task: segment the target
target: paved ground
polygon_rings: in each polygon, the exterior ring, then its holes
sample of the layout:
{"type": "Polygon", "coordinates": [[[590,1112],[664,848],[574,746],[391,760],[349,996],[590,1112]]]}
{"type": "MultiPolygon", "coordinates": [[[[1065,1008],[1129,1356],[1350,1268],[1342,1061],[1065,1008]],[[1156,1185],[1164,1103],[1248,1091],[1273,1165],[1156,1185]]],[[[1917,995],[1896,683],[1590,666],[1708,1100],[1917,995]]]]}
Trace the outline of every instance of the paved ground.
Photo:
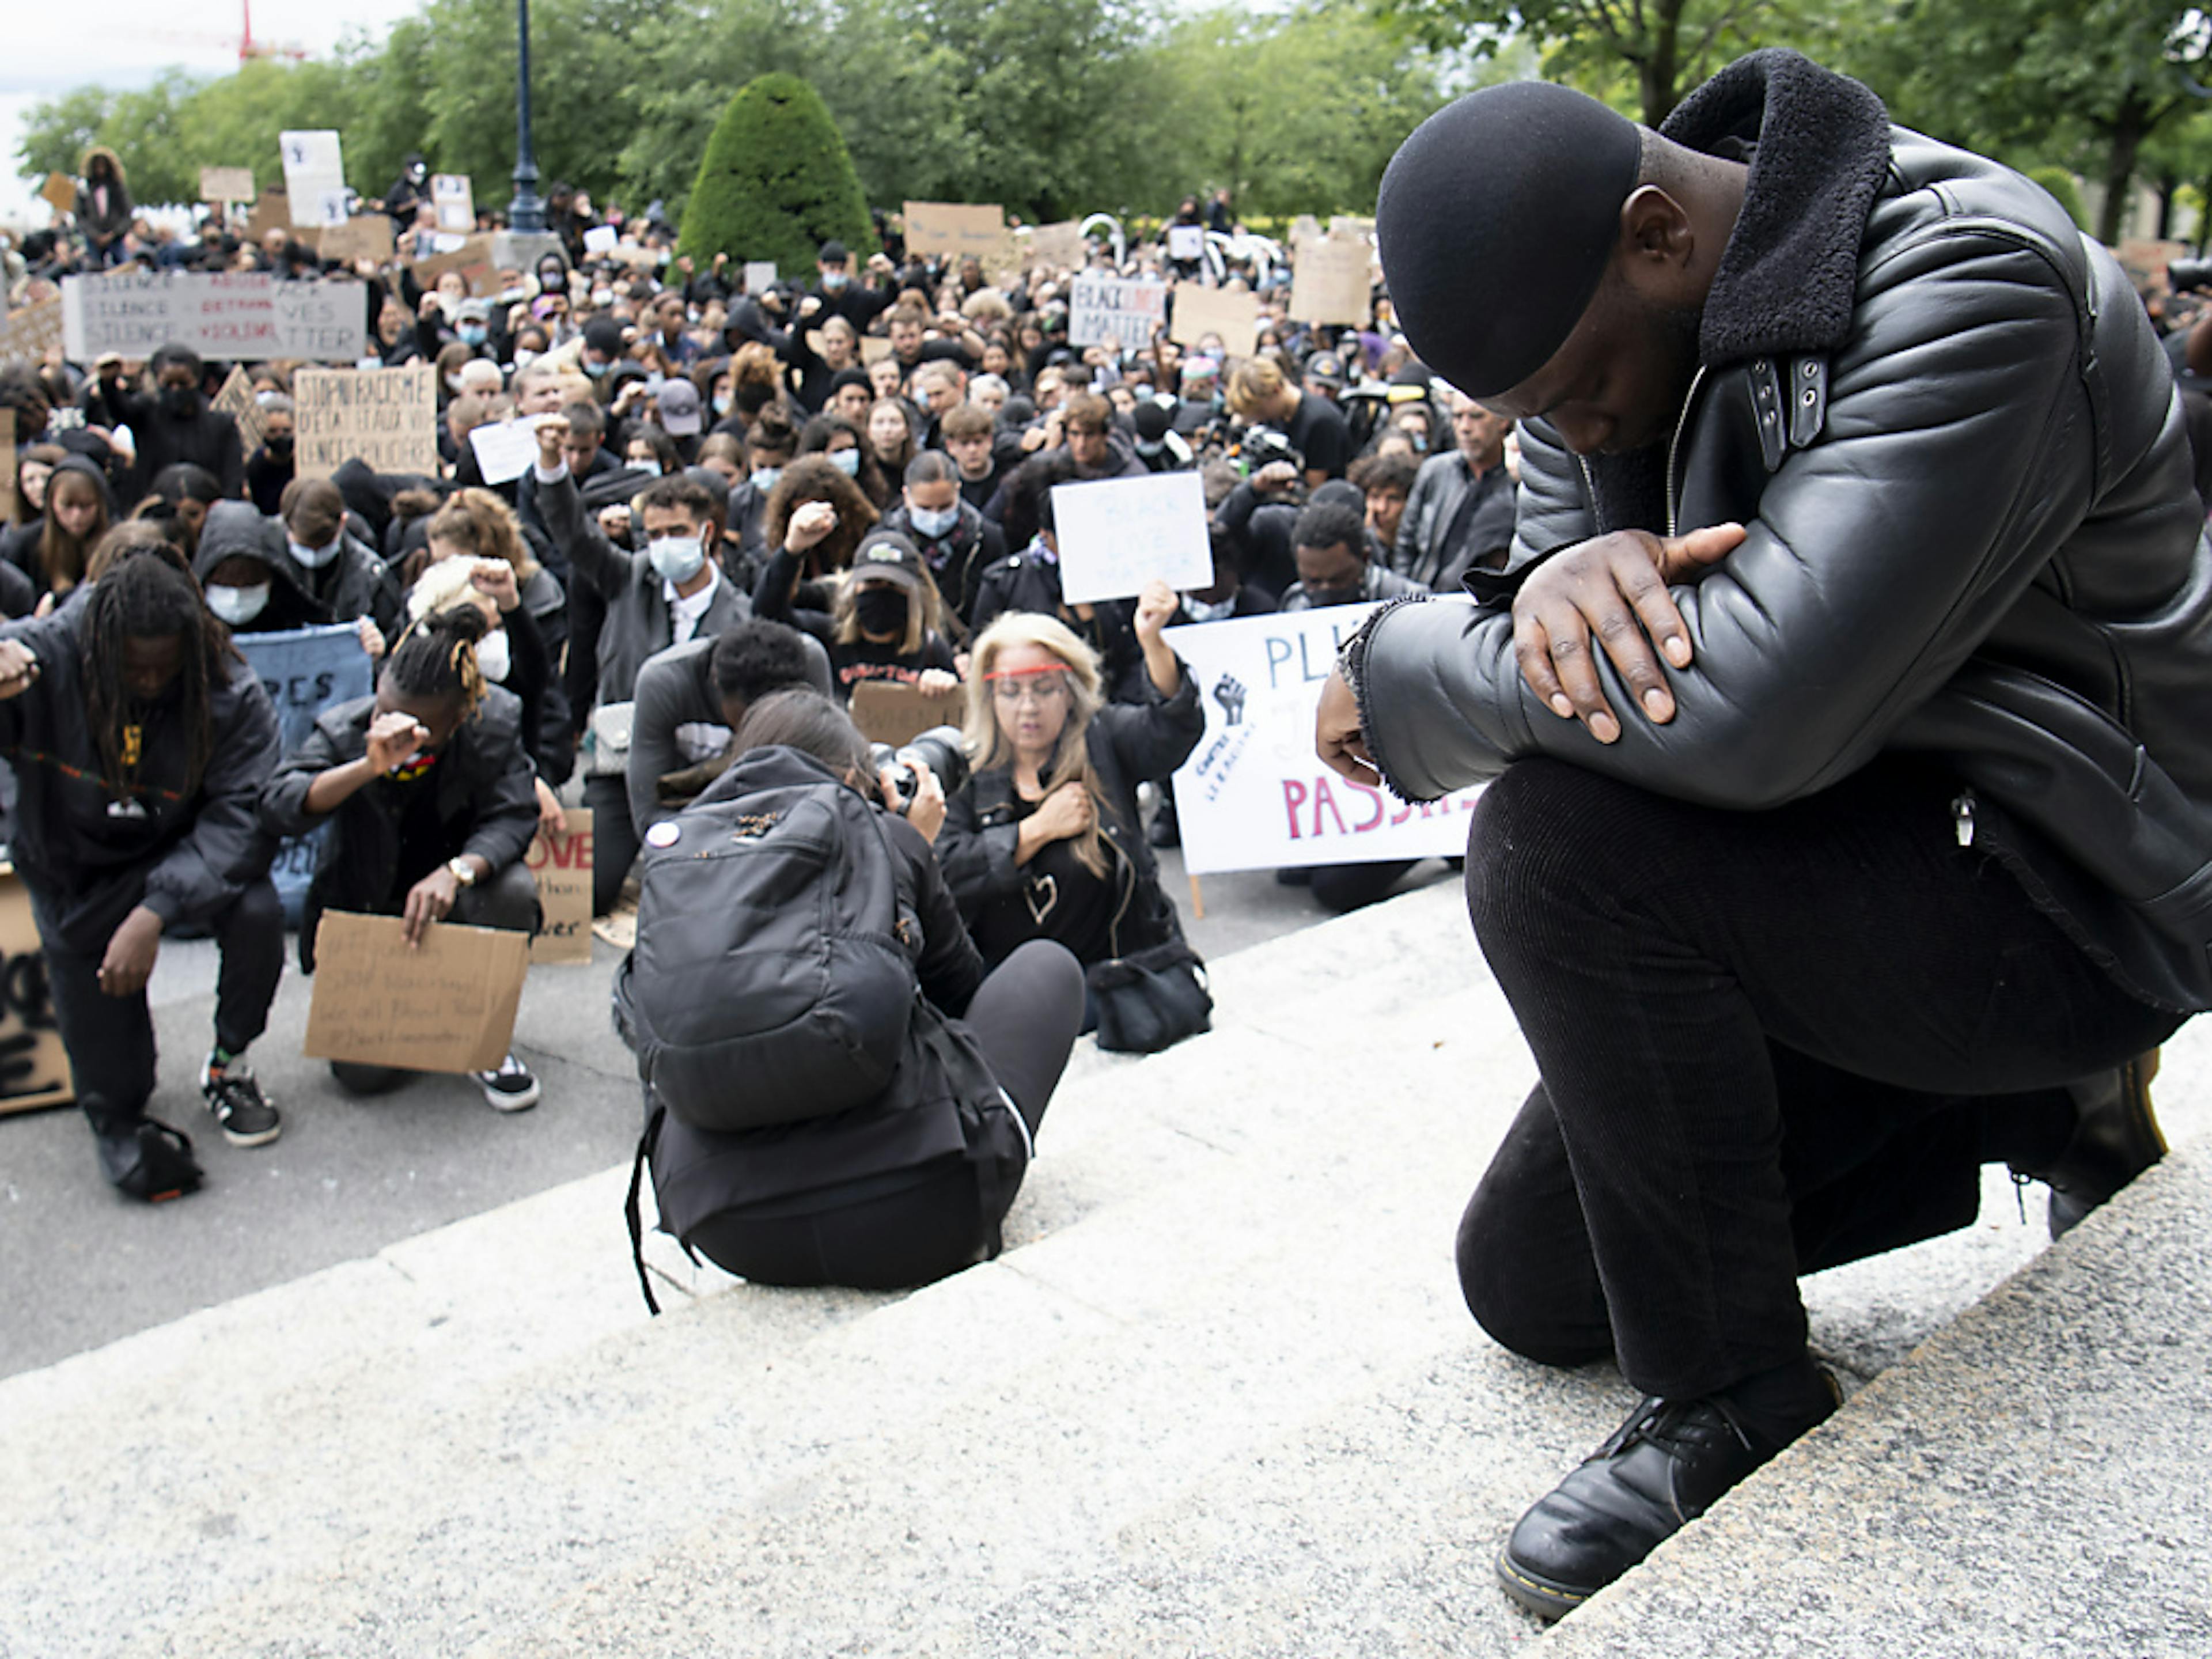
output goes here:
{"type": "MultiPolygon", "coordinates": [[[[319,1269],[628,1160],[638,1130],[634,1071],[609,1025],[605,998],[617,953],[599,943],[592,965],[538,969],[526,991],[516,1045],[541,1077],[545,1096],[535,1110],[509,1117],[490,1111],[467,1079],[431,1077],[391,1097],[356,1103],[337,1092],[322,1065],[299,1056],[311,982],[289,972],[255,1066],[287,1115],[283,1138],[261,1150],[231,1149],[207,1118],[193,1086],[210,1018],[216,957],[209,944],[173,944],[165,949],[152,990],[164,1061],[155,1113],[190,1133],[210,1180],[200,1194],[149,1210],[119,1199],[99,1177],[89,1134],[73,1109],[0,1118],[0,1276],[9,1314],[0,1324],[0,1376],[12,1375],[319,1269]]],[[[1268,872],[1207,877],[1202,884],[1206,916],[1195,920],[1178,854],[1164,856],[1162,874],[1201,953],[1214,959],[1321,919],[1304,890],[1279,887],[1268,872]]],[[[1401,886],[1447,878],[1443,865],[1430,861],[1401,886]]]]}

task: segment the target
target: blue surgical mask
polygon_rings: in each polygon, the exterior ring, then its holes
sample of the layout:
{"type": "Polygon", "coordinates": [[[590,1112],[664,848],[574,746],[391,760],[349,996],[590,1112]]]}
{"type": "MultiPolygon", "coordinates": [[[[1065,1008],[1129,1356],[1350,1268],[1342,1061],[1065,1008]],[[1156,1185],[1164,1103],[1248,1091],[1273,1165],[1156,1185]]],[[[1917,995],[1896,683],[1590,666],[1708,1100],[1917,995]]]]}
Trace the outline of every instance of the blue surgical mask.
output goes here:
{"type": "Polygon", "coordinates": [[[481,345],[488,338],[488,329],[481,324],[464,323],[457,328],[457,337],[463,343],[471,346],[481,345]]]}
{"type": "Polygon", "coordinates": [[[734,406],[733,398],[727,394],[715,396],[712,400],[712,405],[717,416],[727,416],[734,406]]]}
{"type": "Polygon", "coordinates": [[[753,470],[750,476],[750,481],[756,489],[764,494],[773,489],[781,476],[782,469],[779,467],[763,467],[753,470]]]}
{"type": "Polygon", "coordinates": [[[311,549],[288,537],[288,550],[294,561],[307,569],[319,569],[327,566],[337,557],[343,543],[343,532],[326,546],[311,549]]]}
{"type": "Polygon", "coordinates": [[[825,292],[833,293],[840,292],[848,286],[850,278],[844,271],[823,271],[822,277],[822,286],[825,292]]]}
{"type": "Polygon", "coordinates": [[[686,537],[664,537],[653,539],[648,544],[647,556],[653,570],[664,580],[679,586],[695,577],[703,567],[705,560],[702,538],[696,535],[686,537]]]}
{"type": "Polygon", "coordinates": [[[593,362],[588,359],[581,359],[581,365],[586,375],[594,380],[605,377],[612,365],[605,362],[593,362]]]}
{"type": "Polygon", "coordinates": [[[914,529],[923,537],[932,538],[941,537],[951,532],[960,521],[958,507],[939,510],[926,509],[908,505],[908,517],[914,529]]]}
{"type": "Polygon", "coordinates": [[[857,447],[835,452],[829,456],[830,462],[848,477],[856,477],[860,470],[860,455],[857,447]]]}

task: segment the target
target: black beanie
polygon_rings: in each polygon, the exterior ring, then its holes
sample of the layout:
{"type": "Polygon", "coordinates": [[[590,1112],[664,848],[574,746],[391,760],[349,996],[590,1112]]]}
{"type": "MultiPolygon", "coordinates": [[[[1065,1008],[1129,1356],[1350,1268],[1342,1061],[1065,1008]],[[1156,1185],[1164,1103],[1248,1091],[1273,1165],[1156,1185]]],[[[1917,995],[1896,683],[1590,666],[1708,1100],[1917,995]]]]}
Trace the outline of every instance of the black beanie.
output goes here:
{"type": "Polygon", "coordinates": [[[1640,178],[1641,131],[1634,123],[1582,93],[1543,82],[1521,82],[1488,88],[1456,100],[1424,122],[1398,150],[1382,180],[1376,230],[1387,284],[1401,328],[1416,355],[1458,389],[1478,398],[1504,392],[1533,375],[1565,343],[1597,289],[1619,240],[1620,210],[1640,178]]]}

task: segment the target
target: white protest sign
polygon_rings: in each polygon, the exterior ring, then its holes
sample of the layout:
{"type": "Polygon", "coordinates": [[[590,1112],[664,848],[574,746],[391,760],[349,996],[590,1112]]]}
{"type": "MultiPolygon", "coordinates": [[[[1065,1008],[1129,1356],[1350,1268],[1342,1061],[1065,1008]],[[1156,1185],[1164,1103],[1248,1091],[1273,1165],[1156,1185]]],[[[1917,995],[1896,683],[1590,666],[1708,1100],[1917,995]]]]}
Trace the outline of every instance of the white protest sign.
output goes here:
{"type": "Polygon", "coordinates": [[[1069,343],[1077,349],[1091,344],[1110,344],[1129,353],[1147,349],[1165,321],[1167,286],[1157,279],[1123,280],[1093,272],[1078,276],[1071,284],[1069,343]]]}
{"type": "Polygon", "coordinates": [[[63,322],[67,354],[72,361],[89,363],[110,350],[126,358],[148,358],[164,343],[181,343],[208,357],[240,361],[284,359],[352,362],[366,352],[367,287],[356,281],[280,281],[265,272],[199,273],[170,270],[66,277],[62,287],[63,322]]]}
{"type": "Polygon", "coordinates": [[[757,296],[773,288],[780,279],[777,264],[772,261],[746,261],[744,265],[744,289],[746,295],[757,296]]]}
{"type": "Polygon", "coordinates": [[[485,485],[495,486],[519,478],[536,464],[538,455],[536,427],[530,420],[517,420],[477,425],[468,433],[469,441],[485,485]]]}
{"type": "Polygon", "coordinates": [[[342,222],[348,217],[340,134],[335,130],[285,131],[278,136],[293,226],[308,227],[342,222]]]}
{"type": "Polygon", "coordinates": [[[295,410],[295,470],[301,478],[328,477],[349,459],[360,459],[374,472],[437,475],[440,459],[437,447],[436,369],[432,363],[420,362],[402,367],[374,369],[302,369],[295,374],[292,396],[295,410]]]}
{"type": "Polygon", "coordinates": [[[434,174],[430,180],[432,198],[439,229],[465,234],[476,230],[476,216],[472,194],[472,183],[470,175],[434,174]]]}
{"type": "Polygon", "coordinates": [[[619,231],[613,226],[598,226],[585,229],[581,241],[586,252],[597,255],[612,254],[619,241],[619,231]]]}
{"type": "Polygon", "coordinates": [[[1192,873],[1455,855],[1465,853],[1470,812],[1480,789],[1460,791],[1439,802],[1414,806],[1378,788],[1351,782],[1329,770],[1315,753],[1314,732],[1318,700],[1341,647],[1376,607],[1362,604],[1170,629],[1164,636],[1197,682],[1206,720],[1206,734],[1172,780],[1186,868],[1192,873]]]}
{"type": "Polygon", "coordinates": [[[1206,242],[1204,227],[1194,225],[1170,225],[1167,229],[1166,239],[1170,258],[1179,262],[1195,263],[1204,259],[1206,242]]]}
{"type": "Polygon", "coordinates": [[[1196,471],[1183,471],[1151,476],[1057,485],[1051,491],[1064,599],[1071,605],[1137,595],[1147,581],[1158,577],[1176,589],[1206,588],[1213,580],[1203,483],[1196,471]]]}

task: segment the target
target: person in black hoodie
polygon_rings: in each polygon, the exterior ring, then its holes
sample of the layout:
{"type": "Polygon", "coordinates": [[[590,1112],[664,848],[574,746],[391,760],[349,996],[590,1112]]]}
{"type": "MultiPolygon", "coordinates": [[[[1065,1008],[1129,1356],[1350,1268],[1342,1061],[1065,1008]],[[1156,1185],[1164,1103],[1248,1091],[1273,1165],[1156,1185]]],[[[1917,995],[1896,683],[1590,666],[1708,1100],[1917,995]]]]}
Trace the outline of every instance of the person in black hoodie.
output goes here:
{"type": "Polygon", "coordinates": [[[254,806],[280,744],[270,697],[166,551],[125,550],[76,605],[0,630],[0,749],[15,774],[11,853],[28,892],[44,949],[52,1010],[107,1179],[129,1195],[152,1202],[194,1190],[204,1178],[186,1135],[146,1115],[157,1079],[154,1030],[144,994],[165,928],[185,921],[207,927],[221,944],[213,1043],[201,1076],[203,1095],[228,1139],[254,1146],[276,1139],[281,1124],[243,1060],[264,1027],[282,971],[283,915],[268,872],[275,846],[258,829],[254,806]]]}
{"type": "MultiPolygon", "coordinates": [[[[329,709],[259,793],[260,823],[271,836],[298,836],[331,824],[308,896],[300,939],[301,966],[312,973],[316,925],[325,908],[402,916],[411,943],[432,923],[447,921],[535,933],[541,915],[533,880],[523,860],[540,816],[531,763],[520,734],[521,705],[511,694],[484,683],[476,649],[488,621],[476,605],[465,605],[426,615],[398,640],[380,675],[377,693],[329,709]]],[[[510,1054],[499,1069],[475,1074],[489,1103],[503,1112],[526,1109],[540,1098],[538,1080],[510,1054]]],[[[349,1092],[379,1095],[404,1085],[414,1073],[396,1068],[332,1062],[332,1074],[349,1092]]]]}
{"type": "Polygon", "coordinates": [[[210,507],[201,532],[192,568],[204,594],[208,609],[235,632],[276,632],[328,623],[333,619],[330,611],[301,589],[298,572],[284,551],[283,532],[246,502],[224,500],[210,507]]]}

